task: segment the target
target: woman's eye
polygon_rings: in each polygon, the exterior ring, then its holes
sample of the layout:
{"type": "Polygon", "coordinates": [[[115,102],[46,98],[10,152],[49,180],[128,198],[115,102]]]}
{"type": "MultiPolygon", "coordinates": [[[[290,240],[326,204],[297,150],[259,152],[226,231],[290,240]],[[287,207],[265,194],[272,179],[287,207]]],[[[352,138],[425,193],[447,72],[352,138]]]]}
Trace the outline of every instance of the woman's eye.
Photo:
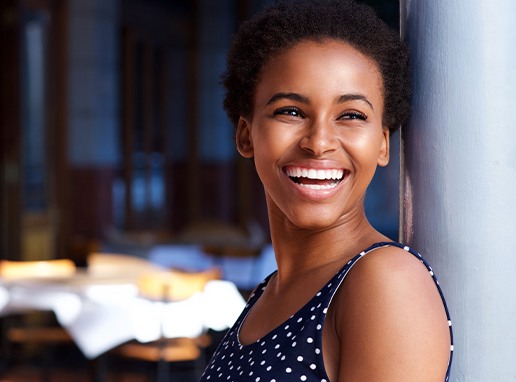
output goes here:
{"type": "Polygon", "coordinates": [[[282,116],[287,116],[303,118],[305,116],[304,115],[301,111],[296,108],[280,108],[282,109],[275,110],[274,113],[275,116],[279,115],[282,116]]]}
{"type": "Polygon", "coordinates": [[[339,117],[339,119],[352,120],[358,120],[365,121],[367,118],[367,116],[362,113],[354,111],[352,112],[348,112],[339,117]]]}

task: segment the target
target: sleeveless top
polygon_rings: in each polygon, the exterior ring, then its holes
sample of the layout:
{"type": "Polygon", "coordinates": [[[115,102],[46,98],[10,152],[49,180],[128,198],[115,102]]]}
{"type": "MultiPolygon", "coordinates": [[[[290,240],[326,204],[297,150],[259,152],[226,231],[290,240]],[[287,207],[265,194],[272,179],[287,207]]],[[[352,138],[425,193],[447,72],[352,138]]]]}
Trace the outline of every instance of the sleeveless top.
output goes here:
{"type": "Polygon", "coordinates": [[[386,242],[375,244],[353,258],[305,305],[282,324],[255,342],[248,345],[242,345],[239,341],[239,332],[241,325],[256,302],[261,296],[273,274],[269,275],[254,291],[240,316],[221,342],[201,377],[200,382],[212,382],[216,381],[239,382],[245,381],[262,382],[288,382],[299,381],[330,382],[324,367],[322,351],[322,330],[326,313],[333,297],[349,271],[358,260],[368,253],[378,248],[388,246],[395,246],[403,249],[414,255],[426,266],[436,285],[443,302],[448,319],[451,341],[449,362],[445,380],[449,382],[449,376],[453,352],[453,341],[451,321],[446,303],[438,281],[429,265],[419,254],[408,247],[396,242],[386,242]]]}

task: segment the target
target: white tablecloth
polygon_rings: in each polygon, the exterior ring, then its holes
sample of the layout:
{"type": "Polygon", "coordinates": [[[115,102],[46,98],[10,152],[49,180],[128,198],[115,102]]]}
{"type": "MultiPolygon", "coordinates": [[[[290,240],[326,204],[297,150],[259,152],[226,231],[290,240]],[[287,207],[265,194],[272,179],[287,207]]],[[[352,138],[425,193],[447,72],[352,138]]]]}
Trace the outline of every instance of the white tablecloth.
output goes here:
{"type": "Polygon", "coordinates": [[[140,296],[135,283],[131,281],[96,278],[89,278],[83,276],[64,279],[30,279],[5,282],[0,282],[0,314],[5,315],[26,310],[46,310],[55,312],[58,321],[70,334],[77,345],[86,357],[91,359],[123,343],[133,339],[144,342],[160,339],[161,335],[168,337],[196,337],[208,329],[223,330],[232,325],[246,304],[233,282],[216,280],[208,282],[202,293],[198,293],[186,300],[166,303],[147,299],[140,296]]]}

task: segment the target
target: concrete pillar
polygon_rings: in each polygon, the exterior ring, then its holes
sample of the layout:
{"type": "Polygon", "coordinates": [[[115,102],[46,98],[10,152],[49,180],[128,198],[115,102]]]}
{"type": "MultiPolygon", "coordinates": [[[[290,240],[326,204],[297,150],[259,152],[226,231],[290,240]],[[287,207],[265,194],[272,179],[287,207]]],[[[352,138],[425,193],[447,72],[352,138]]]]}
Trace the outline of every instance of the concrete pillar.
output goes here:
{"type": "Polygon", "coordinates": [[[455,350],[451,381],[490,382],[516,380],[516,297],[516,252],[514,243],[516,236],[516,27],[516,2],[512,0],[401,0],[401,32],[409,44],[412,55],[414,94],[412,118],[402,134],[401,187],[401,238],[422,252],[433,265],[445,291],[454,324],[455,350]]]}

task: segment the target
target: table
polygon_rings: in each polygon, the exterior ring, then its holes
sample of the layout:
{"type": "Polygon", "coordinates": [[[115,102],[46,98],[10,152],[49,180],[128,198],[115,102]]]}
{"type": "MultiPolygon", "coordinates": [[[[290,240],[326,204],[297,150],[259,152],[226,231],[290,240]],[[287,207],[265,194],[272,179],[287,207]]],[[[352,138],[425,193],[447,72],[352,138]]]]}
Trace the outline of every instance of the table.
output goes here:
{"type": "Polygon", "coordinates": [[[219,331],[230,327],[237,318],[246,303],[233,282],[221,280],[209,281],[202,291],[183,301],[165,302],[151,300],[140,295],[136,279],[128,277],[111,277],[92,275],[87,272],[77,272],[74,276],[59,278],[43,277],[12,280],[0,280],[0,316],[30,310],[38,310],[53,311],[58,321],[69,333],[86,358],[92,359],[121,344],[134,339],[143,342],[153,341],[162,337],[195,337],[210,329],[219,331]]]}
{"type": "Polygon", "coordinates": [[[220,268],[224,279],[232,282],[239,288],[245,290],[253,290],[264,278],[277,269],[273,248],[271,244],[265,245],[257,257],[249,257],[213,256],[205,253],[202,245],[194,244],[161,244],[151,247],[147,254],[146,258],[153,263],[166,268],[174,268],[183,269],[191,271],[199,271],[210,268],[215,266],[220,268]]]}

